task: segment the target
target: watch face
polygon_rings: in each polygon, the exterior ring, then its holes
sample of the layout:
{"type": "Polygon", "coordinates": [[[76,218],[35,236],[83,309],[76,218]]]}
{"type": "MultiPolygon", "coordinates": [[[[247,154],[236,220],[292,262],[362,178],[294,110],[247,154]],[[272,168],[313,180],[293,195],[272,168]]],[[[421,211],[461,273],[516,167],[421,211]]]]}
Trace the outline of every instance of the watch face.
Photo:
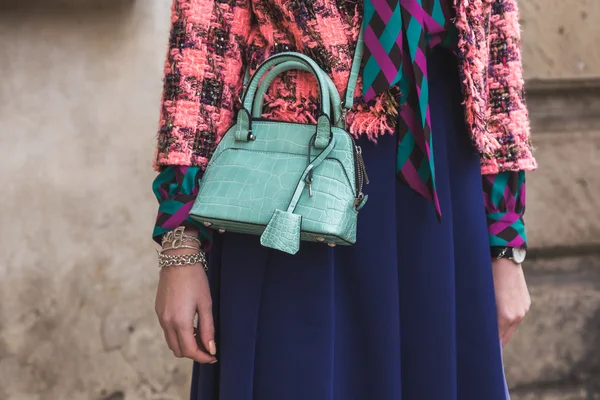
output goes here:
{"type": "Polygon", "coordinates": [[[513,248],[513,259],[516,263],[520,264],[525,260],[526,256],[526,250],[524,249],[517,248],[513,248]]]}

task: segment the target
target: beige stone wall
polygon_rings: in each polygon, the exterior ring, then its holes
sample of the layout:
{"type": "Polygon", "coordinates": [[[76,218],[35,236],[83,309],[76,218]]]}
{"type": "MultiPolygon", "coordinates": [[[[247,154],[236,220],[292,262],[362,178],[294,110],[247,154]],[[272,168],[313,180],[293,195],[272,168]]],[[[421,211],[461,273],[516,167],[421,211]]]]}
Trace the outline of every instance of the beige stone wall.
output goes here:
{"type": "Polygon", "coordinates": [[[0,219],[0,400],[186,399],[189,365],[170,356],[155,320],[153,302],[157,272],[155,255],[148,235],[155,216],[155,201],[151,195],[153,141],[157,123],[163,58],[165,54],[169,22],[167,1],[109,1],[92,8],[82,1],[80,5],[65,5],[57,9],[42,1],[37,5],[23,2],[0,8],[0,131],[2,204],[0,219]]]}
{"type": "Polygon", "coordinates": [[[575,1],[553,0],[519,0],[523,33],[523,42],[525,70],[527,79],[585,79],[600,77],[600,47],[598,43],[600,36],[600,2],[596,0],[581,0],[575,1]]]}
{"type": "MultiPolygon", "coordinates": [[[[0,186],[3,192],[0,219],[0,400],[186,399],[190,364],[171,358],[153,314],[153,299],[157,273],[149,235],[155,212],[155,201],[151,195],[153,141],[157,118],[162,64],[168,33],[168,0],[0,0],[0,186]]],[[[522,0],[526,75],[529,80],[529,97],[540,171],[530,175],[528,211],[533,258],[527,267],[534,300],[532,312],[506,356],[507,369],[515,399],[584,399],[600,397],[600,278],[600,181],[598,177],[600,145],[600,96],[593,83],[600,75],[599,19],[599,1],[522,0]]]]}
{"type": "Polygon", "coordinates": [[[514,400],[577,400],[600,398],[600,179],[597,174],[600,169],[600,28],[600,4],[597,0],[567,1],[537,0],[520,0],[525,73],[527,80],[528,98],[539,170],[528,175],[528,202],[527,220],[533,256],[527,266],[528,278],[533,300],[532,310],[506,354],[506,368],[514,400]]]}

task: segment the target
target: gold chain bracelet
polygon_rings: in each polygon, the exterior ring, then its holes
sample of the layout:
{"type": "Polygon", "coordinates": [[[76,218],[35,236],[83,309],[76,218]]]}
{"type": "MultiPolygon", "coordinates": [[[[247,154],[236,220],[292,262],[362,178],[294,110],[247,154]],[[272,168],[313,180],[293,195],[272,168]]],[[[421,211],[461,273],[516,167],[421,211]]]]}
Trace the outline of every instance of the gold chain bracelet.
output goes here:
{"type": "Polygon", "coordinates": [[[168,255],[159,253],[159,268],[163,268],[168,267],[175,266],[194,265],[200,263],[202,264],[205,271],[208,271],[208,268],[206,260],[205,253],[201,251],[201,252],[193,254],[175,255],[168,255]]]}

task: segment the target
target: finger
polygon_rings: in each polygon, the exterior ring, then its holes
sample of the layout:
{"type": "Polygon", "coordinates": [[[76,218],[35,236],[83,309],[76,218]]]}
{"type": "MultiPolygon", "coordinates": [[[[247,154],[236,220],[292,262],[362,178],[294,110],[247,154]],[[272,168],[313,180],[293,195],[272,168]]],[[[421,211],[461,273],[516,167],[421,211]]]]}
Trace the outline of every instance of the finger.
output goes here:
{"type": "Polygon", "coordinates": [[[519,324],[517,321],[509,326],[504,334],[503,339],[503,347],[507,345],[511,340],[513,336],[516,331],[519,324]]]}
{"type": "Polygon", "coordinates": [[[163,330],[164,332],[165,338],[169,347],[175,356],[179,358],[183,357],[182,351],[180,347],[177,335],[174,329],[170,328],[167,328],[163,330]]]}
{"type": "Polygon", "coordinates": [[[200,339],[204,347],[211,355],[215,356],[217,351],[215,340],[215,333],[213,315],[212,310],[212,306],[208,305],[204,306],[199,304],[198,309],[199,320],[198,318],[199,325],[199,329],[200,339]]]}
{"type": "Polygon", "coordinates": [[[502,317],[500,317],[498,321],[498,330],[499,336],[502,342],[502,347],[503,345],[504,347],[505,343],[506,334],[510,326],[510,324],[506,318],[502,317]]]}
{"type": "Polygon", "coordinates": [[[503,348],[506,346],[507,342],[507,333],[506,329],[503,329],[503,330],[499,332],[500,337],[502,346],[503,348]]]}
{"type": "Polygon", "coordinates": [[[194,331],[193,327],[189,328],[181,328],[177,330],[177,335],[179,343],[183,356],[203,364],[216,362],[216,358],[204,352],[199,348],[194,335],[194,331]]]}

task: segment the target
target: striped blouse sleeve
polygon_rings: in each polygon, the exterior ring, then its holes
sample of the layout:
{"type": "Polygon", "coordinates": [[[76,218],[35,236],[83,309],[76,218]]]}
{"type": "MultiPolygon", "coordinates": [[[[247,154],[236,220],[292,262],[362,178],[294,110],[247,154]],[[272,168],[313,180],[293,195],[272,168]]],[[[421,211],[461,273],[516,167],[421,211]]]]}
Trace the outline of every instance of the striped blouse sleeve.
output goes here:
{"type": "Polygon", "coordinates": [[[488,231],[490,247],[502,247],[523,248],[527,248],[527,241],[523,217],[525,210],[526,197],[525,182],[525,171],[508,171],[493,175],[483,175],[483,184],[484,200],[487,216],[488,231]]]}
{"type": "Polygon", "coordinates": [[[198,181],[203,173],[201,167],[187,166],[179,166],[171,165],[163,169],[155,179],[152,186],[155,195],[159,203],[158,213],[152,237],[159,244],[163,234],[180,226],[184,226],[199,230],[199,238],[202,244],[203,250],[208,251],[212,243],[212,231],[189,217],[189,213],[198,193],[199,188],[198,181]]]}

